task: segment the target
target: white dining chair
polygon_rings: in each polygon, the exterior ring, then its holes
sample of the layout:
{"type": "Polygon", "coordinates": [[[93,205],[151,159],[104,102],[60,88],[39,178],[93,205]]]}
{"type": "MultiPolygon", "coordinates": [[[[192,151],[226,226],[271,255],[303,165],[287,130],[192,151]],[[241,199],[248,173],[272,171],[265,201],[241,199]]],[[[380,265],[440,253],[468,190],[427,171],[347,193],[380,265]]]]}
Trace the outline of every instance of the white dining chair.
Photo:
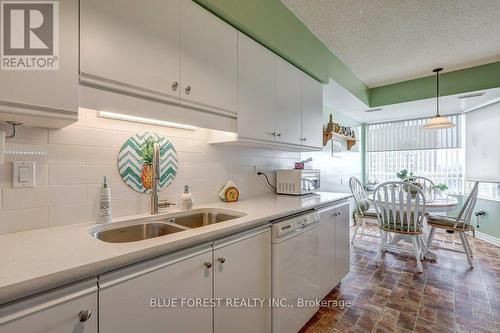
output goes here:
{"type": "Polygon", "coordinates": [[[420,237],[422,236],[426,201],[423,191],[417,186],[407,182],[393,181],[380,184],[374,191],[373,200],[377,216],[378,224],[381,235],[380,252],[377,257],[377,262],[380,262],[382,254],[388,249],[414,254],[416,261],[416,265],[419,272],[423,271],[421,260],[424,248],[423,243],[420,237]],[[404,248],[387,245],[388,236],[390,233],[402,235],[409,239],[413,244],[413,250],[408,250],[404,248]]]}
{"type": "Polygon", "coordinates": [[[356,223],[355,229],[352,238],[351,242],[353,245],[361,223],[361,231],[359,235],[363,236],[378,237],[378,236],[370,234],[365,233],[365,227],[367,223],[377,224],[377,216],[375,210],[371,207],[371,203],[366,192],[359,179],[355,177],[351,177],[349,181],[349,185],[355,201],[356,205],[356,210],[354,214],[354,219],[356,223]]]}
{"type": "Polygon", "coordinates": [[[474,230],[471,224],[471,220],[475,205],[476,205],[478,193],[478,182],[476,182],[461,210],[458,216],[454,218],[446,216],[431,214],[426,215],[428,224],[431,229],[428,238],[425,252],[426,254],[432,244],[436,229],[442,229],[457,232],[460,237],[464,251],[466,255],[470,267],[473,268],[473,254],[465,232],[474,230]]]}

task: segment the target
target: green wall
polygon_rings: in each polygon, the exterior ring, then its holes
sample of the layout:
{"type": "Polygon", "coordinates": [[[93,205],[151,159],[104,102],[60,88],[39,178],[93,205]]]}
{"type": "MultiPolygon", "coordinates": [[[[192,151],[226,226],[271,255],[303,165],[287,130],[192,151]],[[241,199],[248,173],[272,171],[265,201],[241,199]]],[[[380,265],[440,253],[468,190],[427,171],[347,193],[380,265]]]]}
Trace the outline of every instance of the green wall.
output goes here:
{"type": "MultiPolygon", "coordinates": [[[[483,222],[477,230],[478,231],[500,239],[500,202],[493,200],[481,199],[479,198],[475,207],[474,212],[481,210],[483,210],[488,214],[484,217],[483,222]]],[[[457,210],[453,211],[448,214],[450,216],[458,216],[459,212],[467,197],[468,196],[458,195],[454,197],[458,198],[459,204],[457,210]]],[[[476,226],[476,218],[474,214],[471,221],[475,228],[476,226]]]]}
{"type": "MultiPolygon", "coordinates": [[[[440,94],[443,96],[499,87],[500,85],[500,62],[496,62],[488,64],[450,72],[444,73],[440,75],[440,94]]],[[[435,76],[431,76],[402,82],[370,89],[370,106],[375,107],[429,98],[436,97],[435,76]]]]}
{"type": "MultiPolygon", "coordinates": [[[[328,83],[330,78],[341,85],[362,101],[371,107],[375,107],[435,97],[435,77],[430,76],[369,89],[364,83],[331,51],[279,0],[193,0],[233,26],[281,56],[323,83],[328,83]]],[[[500,62],[488,64],[450,72],[446,72],[441,75],[441,96],[492,88],[500,86],[500,62]]]]}
{"type": "Polygon", "coordinates": [[[333,79],[362,101],[369,104],[368,90],[364,83],[356,77],[352,71],[334,54],[279,0],[193,0],[233,26],[273,51],[323,83],[328,83],[329,79],[333,79]]]}

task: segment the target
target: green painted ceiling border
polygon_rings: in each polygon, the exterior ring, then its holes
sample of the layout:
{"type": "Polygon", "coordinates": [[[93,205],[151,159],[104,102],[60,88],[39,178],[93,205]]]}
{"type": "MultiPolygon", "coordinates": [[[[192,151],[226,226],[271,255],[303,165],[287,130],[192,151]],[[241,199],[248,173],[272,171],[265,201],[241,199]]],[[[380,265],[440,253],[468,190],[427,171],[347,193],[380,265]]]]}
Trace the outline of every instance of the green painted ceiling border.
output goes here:
{"type": "MultiPolygon", "coordinates": [[[[444,73],[440,75],[440,93],[442,96],[451,95],[493,88],[500,87],[500,62],[495,62],[487,64],[444,73]]],[[[423,99],[431,98],[436,96],[435,87],[435,75],[425,77],[369,89],[370,97],[370,107],[376,107],[423,99]]]]}
{"type": "Polygon", "coordinates": [[[367,86],[332,52],[279,0],[192,0],[197,3],[239,30],[282,57],[322,83],[328,83],[331,78],[341,85],[366,104],[369,104],[369,94],[367,86]]]}
{"type": "MultiPolygon", "coordinates": [[[[330,79],[338,83],[363,102],[371,107],[376,107],[435,97],[435,79],[432,75],[425,77],[377,87],[370,89],[331,51],[279,0],[192,0],[197,3],[225,21],[293,64],[322,83],[328,83],[330,79]]],[[[443,96],[500,87],[500,61],[487,64],[449,72],[441,73],[441,92],[443,96]]]]}

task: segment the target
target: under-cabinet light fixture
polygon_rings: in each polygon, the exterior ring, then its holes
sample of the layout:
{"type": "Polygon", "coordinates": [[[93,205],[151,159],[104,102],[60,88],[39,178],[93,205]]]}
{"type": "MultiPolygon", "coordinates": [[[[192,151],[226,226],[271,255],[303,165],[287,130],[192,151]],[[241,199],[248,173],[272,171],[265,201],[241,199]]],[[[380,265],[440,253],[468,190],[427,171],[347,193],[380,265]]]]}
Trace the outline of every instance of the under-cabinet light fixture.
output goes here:
{"type": "Polygon", "coordinates": [[[155,125],[168,127],[189,130],[195,130],[196,128],[195,126],[166,121],[148,118],[135,116],[105,111],[99,111],[98,113],[99,117],[118,120],[140,123],[155,125]]]}
{"type": "Polygon", "coordinates": [[[486,92],[476,92],[478,93],[474,93],[458,96],[458,99],[466,99],[470,98],[479,97],[483,96],[485,93],[486,92]]]}

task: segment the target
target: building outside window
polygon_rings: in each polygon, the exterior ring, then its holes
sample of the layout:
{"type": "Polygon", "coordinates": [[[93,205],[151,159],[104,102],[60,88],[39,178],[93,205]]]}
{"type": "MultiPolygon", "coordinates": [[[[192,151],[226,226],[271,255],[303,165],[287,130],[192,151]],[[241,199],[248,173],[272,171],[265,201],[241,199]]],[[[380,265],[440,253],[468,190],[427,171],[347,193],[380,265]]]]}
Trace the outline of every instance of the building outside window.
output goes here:
{"type": "MultiPolygon", "coordinates": [[[[435,184],[442,183],[448,185],[448,194],[465,194],[469,192],[473,184],[464,180],[465,164],[464,125],[465,117],[460,115],[453,115],[448,118],[457,126],[449,129],[429,130],[422,128],[428,119],[420,119],[391,122],[367,125],[367,147],[366,162],[367,180],[382,182],[397,179],[396,173],[402,169],[406,169],[415,175],[430,178],[435,184]]],[[[479,189],[479,196],[484,198],[500,200],[500,184],[481,183],[479,189]]]]}

